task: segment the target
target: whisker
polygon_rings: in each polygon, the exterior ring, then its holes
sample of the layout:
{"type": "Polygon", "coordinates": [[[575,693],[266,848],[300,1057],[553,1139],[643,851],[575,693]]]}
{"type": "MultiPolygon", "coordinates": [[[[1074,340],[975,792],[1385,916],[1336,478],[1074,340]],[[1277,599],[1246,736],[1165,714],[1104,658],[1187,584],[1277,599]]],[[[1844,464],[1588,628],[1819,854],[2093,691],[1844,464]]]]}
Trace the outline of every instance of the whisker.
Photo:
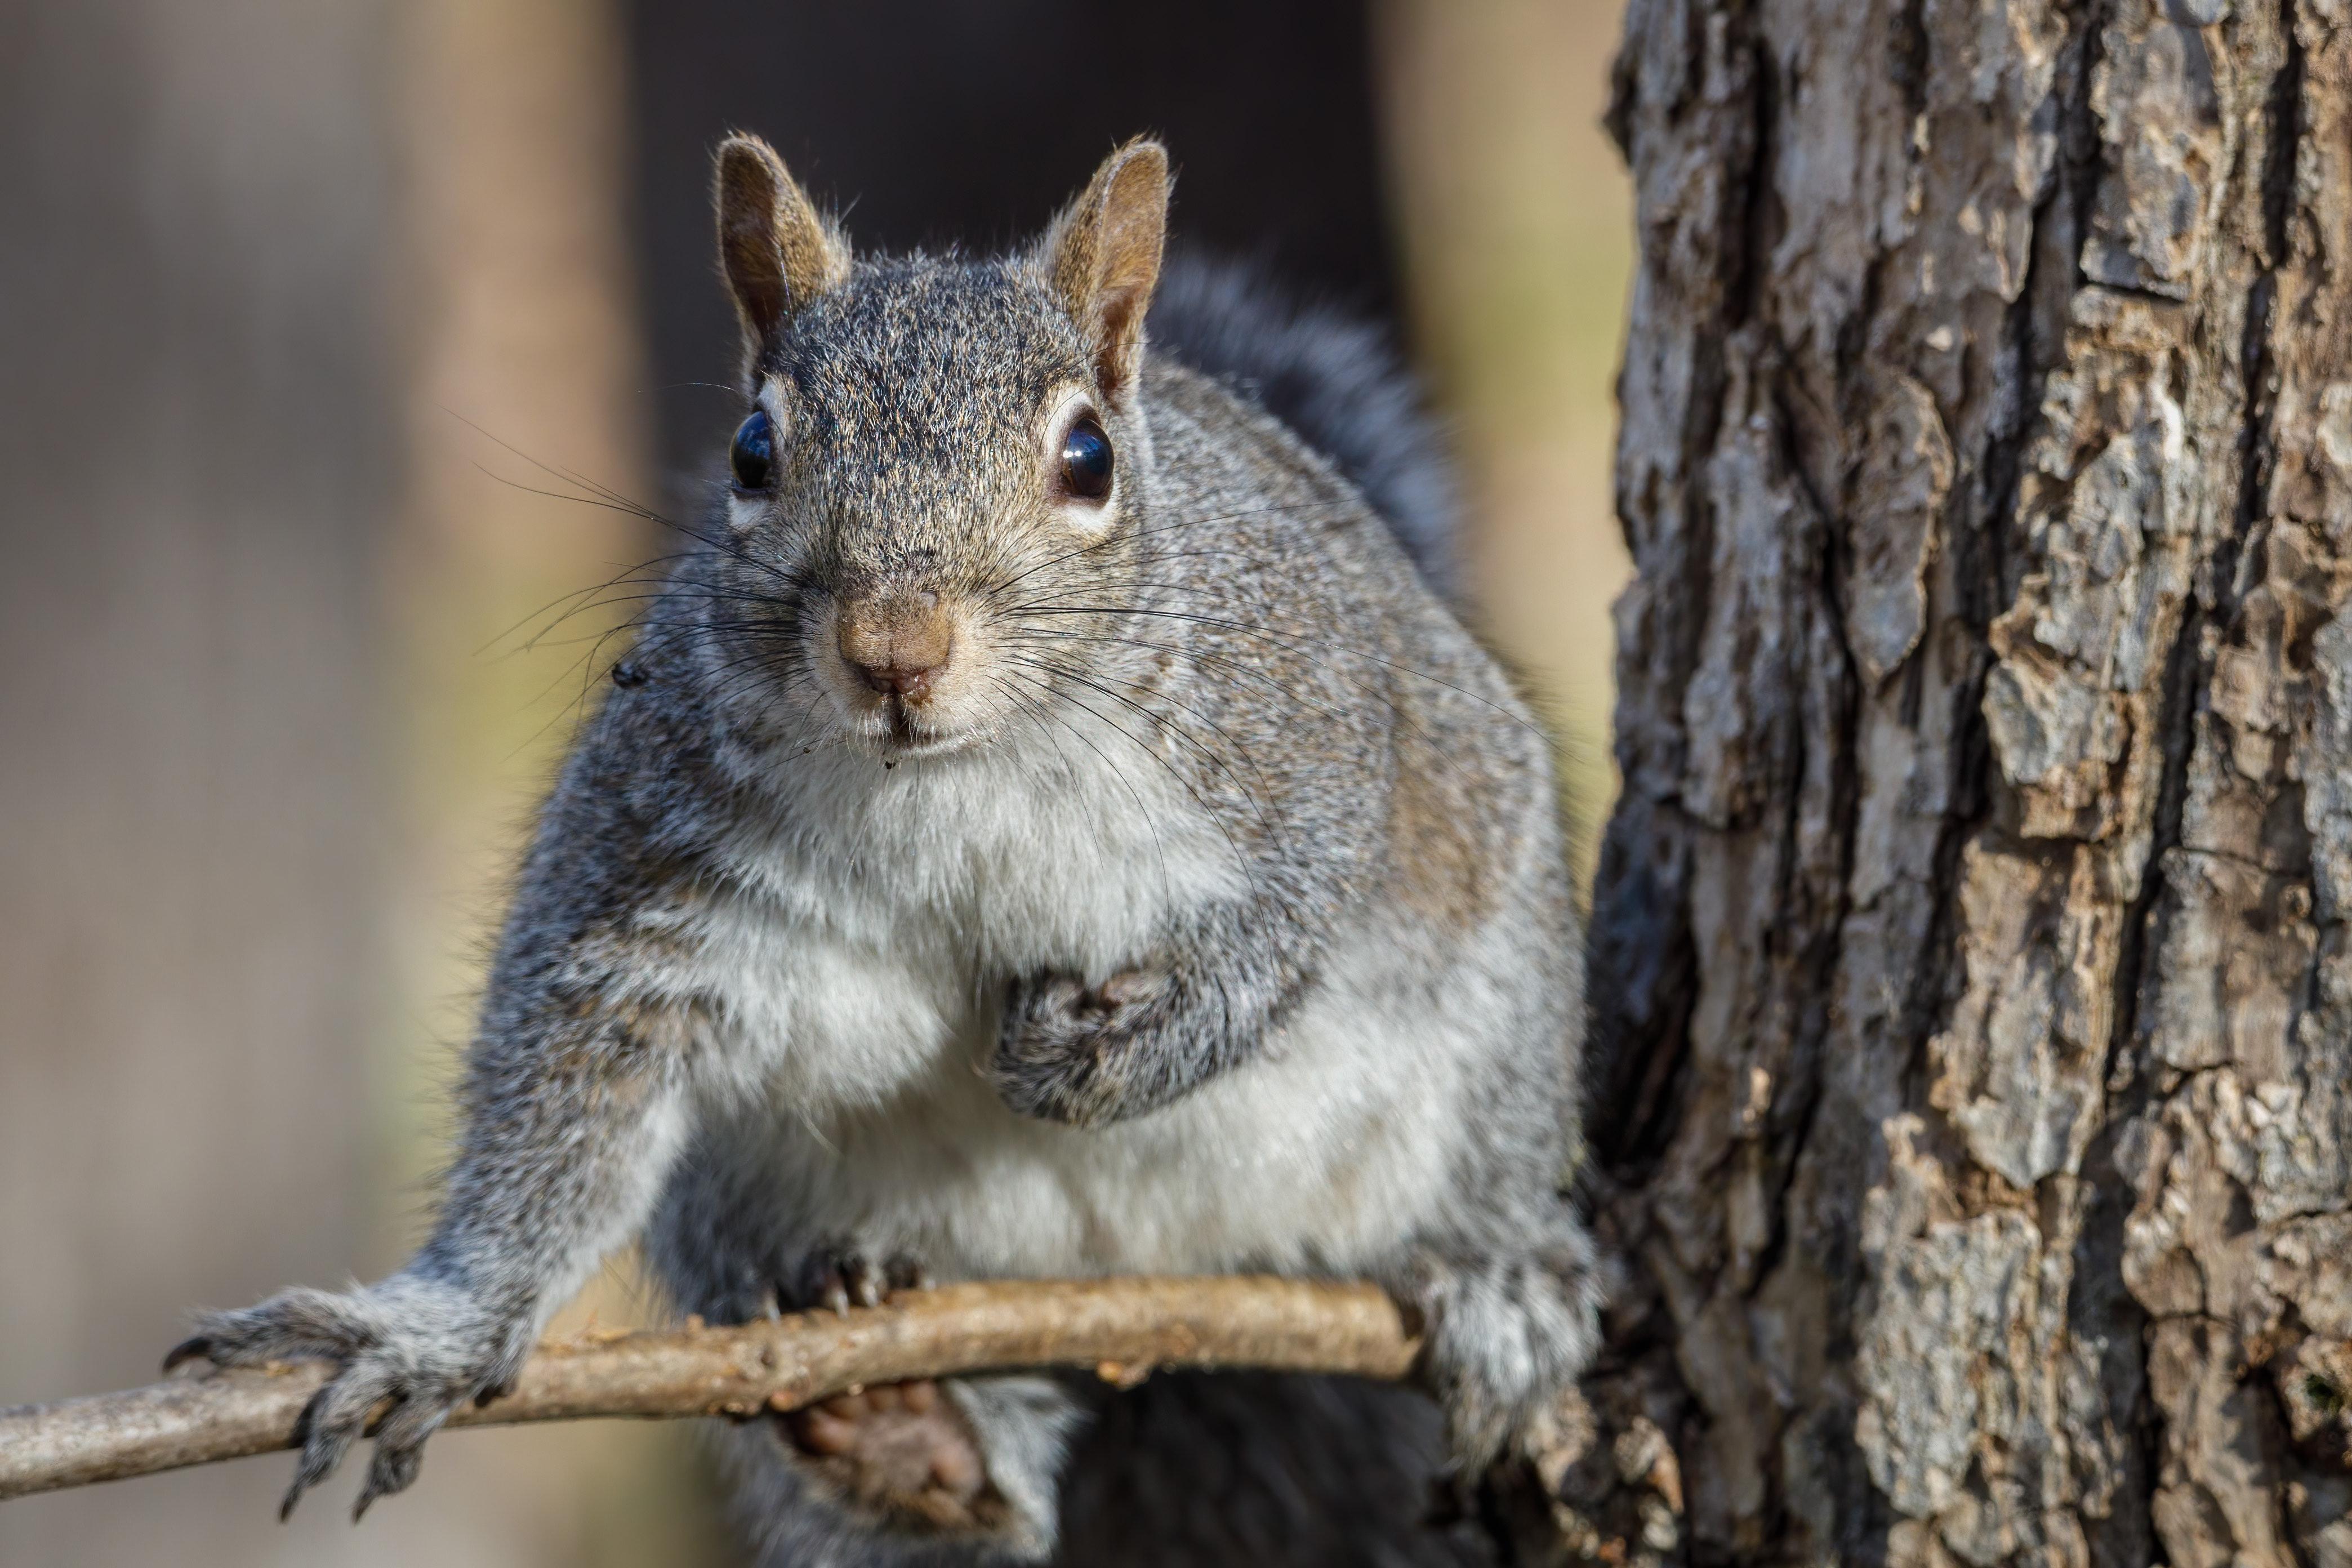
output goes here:
{"type": "MultiPolygon", "coordinates": [[[[1145,805],[1140,795],[1125,774],[1108,756],[1086,735],[1057,715],[1054,715],[1047,710],[1048,715],[1076,738],[1094,752],[1135,802],[1139,817],[1144,821],[1153,836],[1156,854],[1160,861],[1163,880],[1163,889],[1167,891],[1172,900],[1173,879],[1167,862],[1164,841],[1160,829],[1157,816],[1145,805]]],[[[1034,677],[1021,675],[1014,671],[1014,679],[1027,680],[1038,685],[1042,690],[1051,695],[1050,689],[1034,677]]],[[[1075,706],[1084,708],[1085,704],[1073,702],[1075,706]]],[[[1147,755],[1150,754],[1147,747],[1147,755]]],[[[1154,761],[1161,761],[1155,757],[1154,761]]]]}
{"type": "Polygon", "coordinates": [[[1238,658],[1193,647],[1080,629],[1045,626],[1020,626],[1016,635],[1004,637],[1005,646],[1032,646],[1029,639],[1077,644],[1097,643],[1150,650],[1175,656],[1196,664],[1208,663],[1228,668],[1234,675],[1255,681],[1284,700],[1331,718],[1342,717],[1342,710],[1314,701],[1257,667],[1238,658]]]}
{"type": "Polygon", "coordinates": [[[1097,550],[1109,548],[1124,541],[1150,538],[1180,529],[1206,526],[1291,510],[1330,510],[1348,503],[1337,501],[1314,503],[1282,503],[1226,513],[1180,519],[1123,534],[1116,533],[1042,561],[993,585],[982,590],[983,596],[992,596],[1035,573],[1097,550]]]}
{"type": "MultiPolygon", "coordinates": [[[[1173,738],[1192,747],[1232,781],[1237,793],[1249,805],[1270,838],[1280,843],[1280,832],[1265,810],[1275,798],[1256,763],[1219,727],[1210,722],[1209,727],[1228,741],[1258,774],[1264,798],[1256,797],[1227,761],[1176,724],[1079,671],[1062,665],[1014,656],[1012,661],[1050,675],[1057,675],[1092,689],[1130,709],[1173,738]]],[[[1135,689],[1150,691],[1139,685],[1135,689]]]]}
{"type": "MultiPolygon", "coordinates": [[[[1123,727],[1069,692],[1055,693],[1059,699],[1089,714],[1124,738],[1176,780],[1223,837],[1250,888],[1253,901],[1259,897],[1253,862],[1241,849],[1223,815],[1215,811],[1195,787],[1174,765],[1123,727]]],[[[1033,676],[1020,679],[1038,679],[1033,676]]]]}
{"type": "Polygon", "coordinates": [[[1251,623],[1189,612],[1137,605],[1061,605],[1032,611],[1028,614],[1065,615],[1144,616],[1202,625],[1256,638],[1301,656],[1346,654],[1400,674],[1423,680],[1481,704],[1531,734],[1541,736],[1540,729],[1493,700],[1442,678],[1348,644],[1320,639],[1305,647],[1251,623]]]}

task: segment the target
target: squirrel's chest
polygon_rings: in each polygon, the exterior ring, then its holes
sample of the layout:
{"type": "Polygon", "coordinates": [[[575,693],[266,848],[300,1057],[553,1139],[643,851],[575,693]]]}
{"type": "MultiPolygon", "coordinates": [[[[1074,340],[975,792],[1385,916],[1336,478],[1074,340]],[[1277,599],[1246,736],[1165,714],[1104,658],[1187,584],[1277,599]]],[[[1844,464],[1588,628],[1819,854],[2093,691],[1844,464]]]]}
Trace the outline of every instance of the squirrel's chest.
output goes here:
{"type": "MultiPolygon", "coordinates": [[[[1100,979],[1142,962],[1187,910],[1246,888],[1228,838],[1139,780],[1073,797],[1010,795],[998,809],[914,798],[929,809],[812,842],[769,840],[729,899],[701,917],[702,984],[717,993],[744,1088],[705,1130],[709,1156],[746,1168],[737,1190],[775,1192],[779,1223],[794,1233],[849,1235],[923,1256],[941,1276],[1348,1266],[1382,1256],[1439,1205],[1464,1118],[1456,1067],[1473,1054],[1418,1003],[1363,1006],[1365,980],[1317,988],[1257,1059],[1158,1113],[1108,1128],[1083,1131],[1023,1119],[1003,1107],[976,1070],[992,1047],[1005,982],[1041,968],[1100,979]]],[[[1365,952],[1367,975],[1383,973],[1387,955],[1365,952]]]]}
{"type": "Polygon", "coordinates": [[[748,828],[735,850],[736,875],[722,891],[700,900],[684,931],[696,989],[720,1001],[733,1051],[805,1116],[882,1103],[951,1064],[966,1068],[991,1046],[1003,991],[1011,978],[1045,969],[1100,978],[1145,960],[1174,919],[1242,882],[1228,839],[1192,819],[1192,803],[1084,789],[1084,781],[950,777],[890,780],[886,790],[842,791],[800,815],[748,828]]]}

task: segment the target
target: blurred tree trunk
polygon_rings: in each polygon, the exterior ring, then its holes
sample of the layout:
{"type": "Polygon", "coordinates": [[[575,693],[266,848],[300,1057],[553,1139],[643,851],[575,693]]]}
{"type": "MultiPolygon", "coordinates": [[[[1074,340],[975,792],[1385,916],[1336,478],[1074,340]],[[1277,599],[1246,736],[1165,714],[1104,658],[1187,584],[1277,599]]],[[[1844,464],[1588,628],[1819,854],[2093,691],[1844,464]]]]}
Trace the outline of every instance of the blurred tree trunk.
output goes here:
{"type": "MultiPolygon", "coordinates": [[[[623,221],[625,94],[613,6],[546,1],[79,0],[0,8],[0,1379],[5,1404],[147,1381],[194,1305],[236,1305],[296,1281],[331,1286],[397,1258],[430,1155],[399,1147],[440,1103],[429,1044],[463,1037],[480,947],[451,913],[481,910],[579,689],[579,646],[529,658],[483,646],[532,610],[654,548],[605,512],[522,495],[474,466],[544,489],[547,478],[464,427],[454,410],[545,460],[639,486],[634,324],[623,221]]],[[[280,1527],[281,1460],[18,1501],[0,1510],[0,1564],[431,1563],[448,1566],[697,1561],[712,1531],[659,1487],[677,1467],[646,1463],[686,1436],[604,1428],[438,1442],[413,1500],[348,1527],[349,1474],[280,1527]]]]}
{"type": "Polygon", "coordinates": [[[1609,498],[1616,408],[1612,386],[1633,262],[1630,181],[1602,124],[1620,6],[1543,0],[1377,0],[1384,141],[1414,343],[1461,471],[1472,597],[1487,634],[1537,691],[1559,742],[1564,785],[1571,802],[1571,850],[1580,887],[1591,879],[1602,818],[1616,787],[1608,752],[1613,644],[1608,609],[1632,574],[1609,498]]]}
{"type": "Polygon", "coordinates": [[[1612,117],[1637,181],[1640,258],[1622,388],[1619,506],[1640,575],[1618,607],[1622,796],[1604,846],[1593,936],[1603,1013],[1592,1176],[1603,1225],[1628,1264],[1594,1400],[1604,1435],[1560,1483],[1588,1522],[1636,1555],[1707,1563],[2338,1564],[2352,1561],[2343,1408],[2352,1373],[2352,30],[2324,0],[1633,0],[1612,117]]]}
{"type": "MultiPolygon", "coordinates": [[[[373,749],[379,619],[372,572],[395,466],[381,256],[388,145],[375,73],[384,8],[373,0],[246,0],[205,8],[133,0],[79,0],[72,5],[13,5],[0,20],[0,1399],[33,1399],[147,1380],[195,1302],[235,1303],[294,1279],[332,1283],[353,1267],[369,1148],[365,1051],[381,1020],[378,884],[386,817],[373,749]]],[[[139,1493],[32,1499],[0,1510],[0,1562],[28,1564],[252,1562],[297,1547],[272,1517],[281,1473],[160,1479],[139,1493]]]]}
{"type": "Polygon", "coordinates": [[[711,150],[728,127],[765,135],[821,202],[839,211],[862,251],[957,244],[991,254],[1036,233],[1112,147],[1147,129],[1167,140],[1179,167],[1176,242],[1264,261],[1290,281],[1384,316],[1395,293],[1371,71],[1372,31],[1364,0],[1193,0],[1183,5],[1106,5],[1083,0],[898,0],[884,7],[810,0],[628,0],[643,310],[655,382],[662,391],[662,461],[699,477],[740,415],[725,384],[734,374],[739,327],[712,271],[708,200],[711,150]]]}

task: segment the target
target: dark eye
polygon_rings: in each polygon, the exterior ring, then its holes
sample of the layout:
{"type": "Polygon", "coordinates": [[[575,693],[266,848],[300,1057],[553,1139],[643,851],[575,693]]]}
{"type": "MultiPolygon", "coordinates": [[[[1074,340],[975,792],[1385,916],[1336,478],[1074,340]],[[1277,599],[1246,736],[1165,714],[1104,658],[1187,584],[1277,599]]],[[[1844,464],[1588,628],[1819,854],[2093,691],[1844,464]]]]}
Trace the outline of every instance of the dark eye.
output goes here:
{"type": "Polygon", "coordinates": [[[1062,482],[1069,494],[1085,500],[1099,500],[1109,495],[1113,474],[1113,454],[1108,437],[1097,420],[1089,416],[1076,419],[1064,437],[1060,455],[1062,482]]]}
{"type": "Polygon", "coordinates": [[[760,490],[768,488],[772,476],[774,458],[772,424],[766,412],[755,410],[740,424],[734,434],[730,452],[730,466],[736,484],[745,490],[760,490]]]}

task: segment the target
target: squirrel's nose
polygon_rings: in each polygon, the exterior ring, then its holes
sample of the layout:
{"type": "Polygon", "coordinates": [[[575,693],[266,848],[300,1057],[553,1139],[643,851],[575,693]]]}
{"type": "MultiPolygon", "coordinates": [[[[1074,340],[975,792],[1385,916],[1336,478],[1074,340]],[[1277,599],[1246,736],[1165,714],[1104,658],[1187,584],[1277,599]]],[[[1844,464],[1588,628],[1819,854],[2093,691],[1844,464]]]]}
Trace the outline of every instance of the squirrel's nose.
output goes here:
{"type": "Polygon", "coordinates": [[[882,600],[861,601],[844,605],[839,621],[836,645],[845,662],[868,689],[917,704],[927,699],[951,650],[952,632],[933,595],[919,594],[882,600]]]}
{"type": "Polygon", "coordinates": [[[870,665],[852,660],[852,668],[866,685],[877,692],[898,695],[908,700],[919,700],[926,697],[939,666],[935,664],[917,667],[893,663],[870,665]]]}

